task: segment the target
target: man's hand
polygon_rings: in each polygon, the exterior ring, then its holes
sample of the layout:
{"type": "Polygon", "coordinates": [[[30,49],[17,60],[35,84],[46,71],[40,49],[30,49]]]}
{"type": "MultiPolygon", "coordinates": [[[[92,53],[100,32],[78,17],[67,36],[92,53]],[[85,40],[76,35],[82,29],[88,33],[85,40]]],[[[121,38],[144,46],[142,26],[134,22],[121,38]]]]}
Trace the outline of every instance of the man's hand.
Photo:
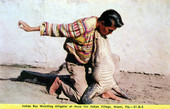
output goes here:
{"type": "Polygon", "coordinates": [[[26,23],[20,20],[18,23],[19,28],[20,28],[28,32],[31,31],[31,27],[26,23]]]}
{"type": "Polygon", "coordinates": [[[20,20],[18,23],[19,28],[20,28],[28,32],[33,31],[40,31],[40,26],[36,27],[31,27],[26,23],[20,20]]]}

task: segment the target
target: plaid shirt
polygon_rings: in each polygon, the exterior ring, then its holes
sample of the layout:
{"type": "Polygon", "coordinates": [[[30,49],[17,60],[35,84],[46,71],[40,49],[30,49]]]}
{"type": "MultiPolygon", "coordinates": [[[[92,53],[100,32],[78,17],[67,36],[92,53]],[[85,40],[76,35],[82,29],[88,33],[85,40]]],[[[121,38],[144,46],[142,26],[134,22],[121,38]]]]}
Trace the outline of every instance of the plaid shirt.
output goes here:
{"type": "Polygon", "coordinates": [[[88,63],[91,57],[93,49],[93,41],[95,33],[97,18],[97,17],[92,16],[94,17],[91,17],[80,19],[72,23],[66,24],[51,24],[47,22],[45,22],[41,25],[40,30],[40,34],[43,36],[61,37],[65,37],[67,38],[64,45],[64,48],[68,53],[73,54],[79,63],[84,64],[88,63]]]}

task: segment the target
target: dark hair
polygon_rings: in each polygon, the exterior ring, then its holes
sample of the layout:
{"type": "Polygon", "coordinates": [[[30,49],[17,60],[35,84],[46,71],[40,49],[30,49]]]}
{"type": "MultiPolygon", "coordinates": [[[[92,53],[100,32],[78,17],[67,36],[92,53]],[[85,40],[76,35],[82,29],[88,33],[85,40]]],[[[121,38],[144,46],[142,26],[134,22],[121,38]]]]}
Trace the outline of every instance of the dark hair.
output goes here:
{"type": "Polygon", "coordinates": [[[112,19],[115,23],[115,27],[120,27],[124,25],[124,23],[122,21],[121,17],[118,12],[112,9],[108,9],[110,10],[107,10],[104,12],[102,14],[98,19],[99,21],[103,21],[106,23],[103,25],[108,26],[112,26],[112,19]]]}

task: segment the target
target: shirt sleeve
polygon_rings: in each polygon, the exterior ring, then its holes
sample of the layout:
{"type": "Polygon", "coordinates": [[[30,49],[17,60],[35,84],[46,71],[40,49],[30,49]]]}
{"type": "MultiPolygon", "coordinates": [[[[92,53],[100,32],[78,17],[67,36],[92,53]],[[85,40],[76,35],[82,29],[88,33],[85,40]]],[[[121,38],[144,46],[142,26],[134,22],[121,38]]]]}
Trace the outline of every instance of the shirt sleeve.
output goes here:
{"type": "Polygon", "coordinates": [[[46,22],[42,23],[42,25],[40,27],[40,35],[42,36],[46,36],[61,37],[65,37],[69,38],[71,37],[76,38],[81,36],[85,33],[86,29],[82,20],[80,20],[82,19],[78,20],[72,23],[66,24],[53,24],[46,22]]]}

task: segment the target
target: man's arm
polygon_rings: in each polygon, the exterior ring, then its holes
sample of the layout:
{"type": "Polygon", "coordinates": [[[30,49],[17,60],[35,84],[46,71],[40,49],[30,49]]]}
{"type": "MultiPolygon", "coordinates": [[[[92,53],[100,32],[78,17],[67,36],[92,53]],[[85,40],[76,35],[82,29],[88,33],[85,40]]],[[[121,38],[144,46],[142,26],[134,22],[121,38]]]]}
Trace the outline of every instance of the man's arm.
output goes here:
{"type": "Polygon", "coordinates": [[[86,31],[84,24],[83,26],[82,20],[78,20],[72,23],[66,24],[57,24],[46,22],[42,23],[42,25],[40,27],[40,34],[43,36],[47,36],[60,37],[75,38],[82,36],[85,32],[85,29],[86,31]]]}
{"type": "Polygon", "coordinates": [[[40,26],[36,27],[31,27],[26,23],[20,20],[18,23],[19,28],[20,28],[28,32],[35,31],[40,31],[40,26]]]}
{"type": "Polygon", "coordinates": [[[22,21],[19,21],[18,24],[19,28],[20,28],[28,32],[35,31],[40,31],[40,35],[43,36],[47,36],[60,37],[75,38],[79,37],[83,35],[85,31],[86,30],[84,24],[83,26],[82,20],[78,20],[72,23],[66,24],[53,24],[46,22],[42,23],[42,25],[37,27],[31,27],[26,23],[22,21]]]}

